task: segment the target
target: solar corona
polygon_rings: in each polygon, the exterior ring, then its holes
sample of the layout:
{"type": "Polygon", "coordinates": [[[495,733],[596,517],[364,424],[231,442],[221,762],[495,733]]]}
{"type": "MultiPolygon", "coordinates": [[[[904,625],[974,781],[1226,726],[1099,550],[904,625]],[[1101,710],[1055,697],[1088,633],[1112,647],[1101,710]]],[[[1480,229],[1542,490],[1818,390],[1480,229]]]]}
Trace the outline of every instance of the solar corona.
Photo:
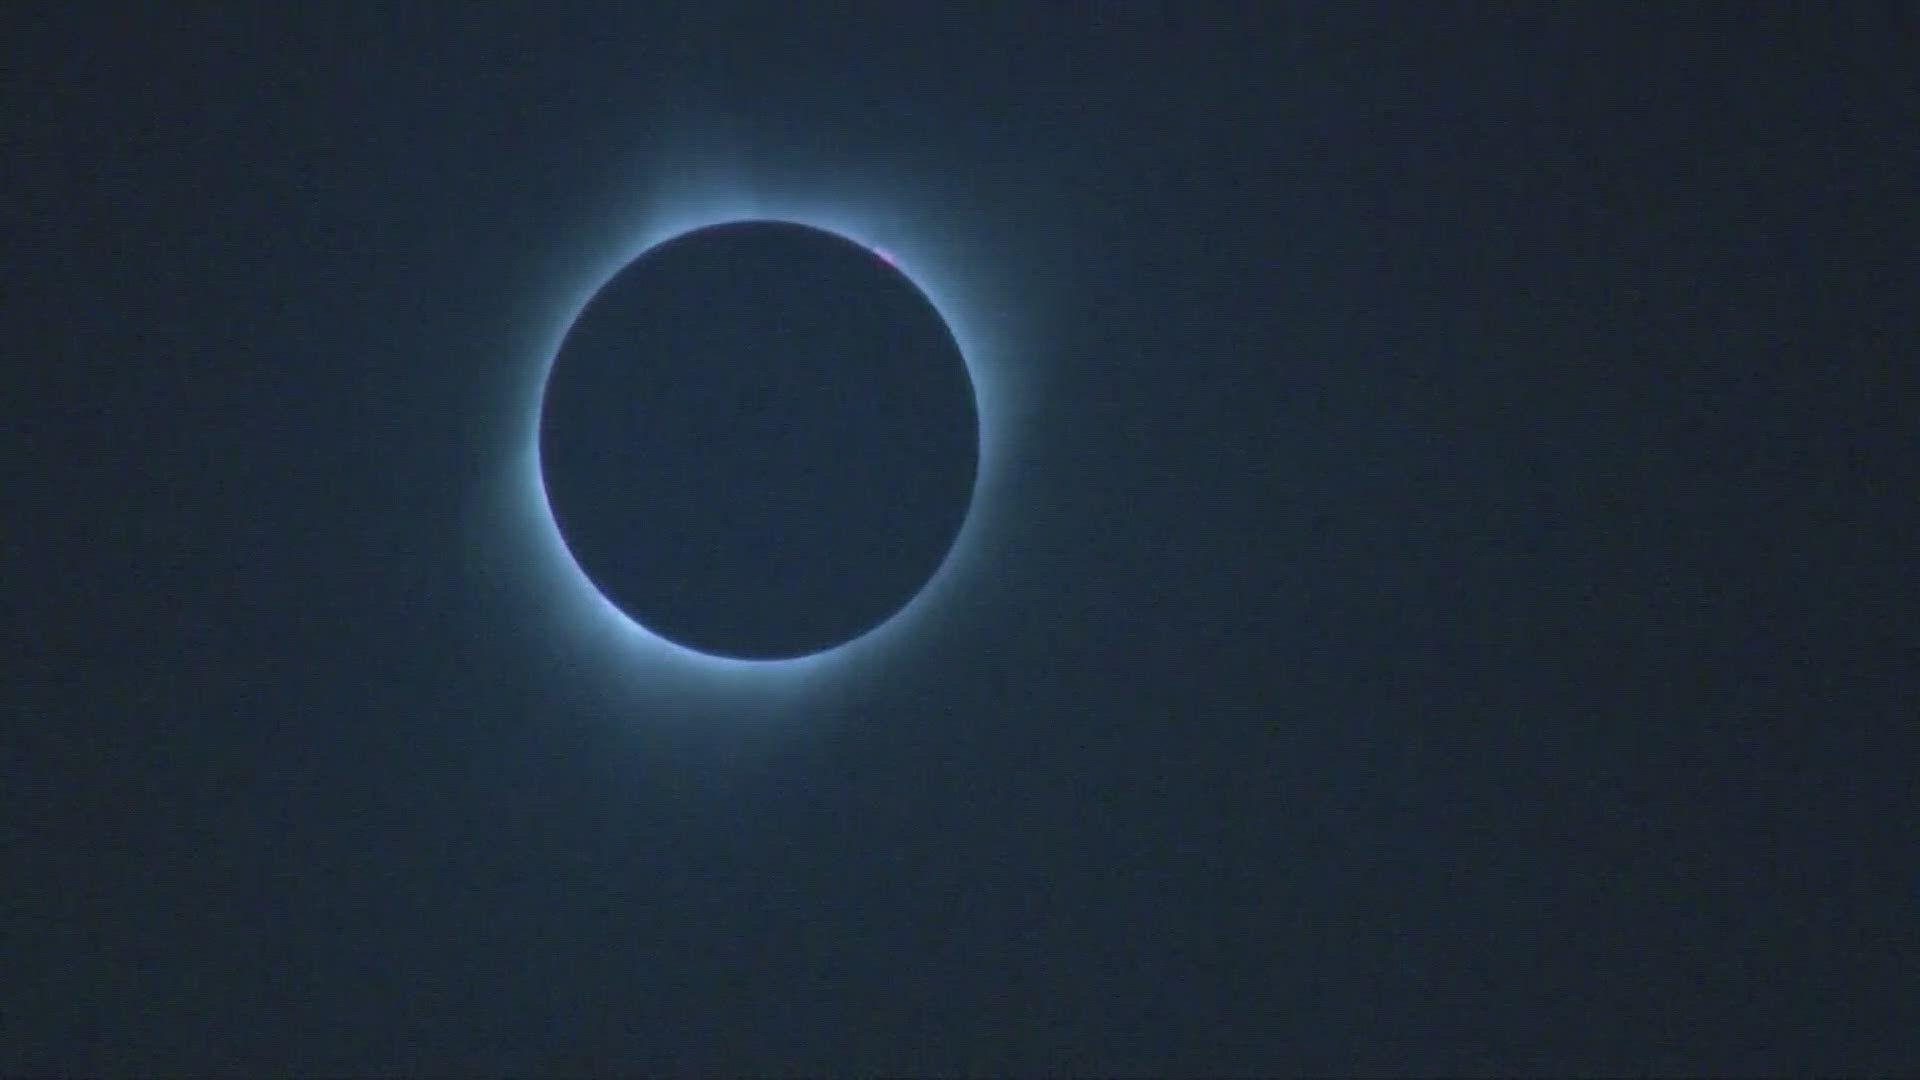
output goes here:
{"type": "MultiPolygon", "coordinates": [[[[725,700],[813,691],[874,667],[964,610],[961,593],[978,578],[1002,531],[1015,386],[1010,309],[997,302],[990,320],[981,309],[989,298],[1002,299],[961,243],[938,243],[937,214],[919,220],[897,209],[859,211],[828,195],[779,199],[734,190],[730,198],[684,196],[633,221],[624,241],[610,244],[560,291],[549,328],[524,361],[514,405],[508,489],[508,550],[488,565],[517,564],[533,572],[524,593],[533,627],[548,627],[583,651],[581,663],[616,666],[654,691],[725,700]],[[960,441],[950,429],[940,436],[964,467],[948,466],[935,485],[959,494],[961,512],[928,528],[945,530],[936,557],[894,567],[892,597],[869,597],[841,616],[745,643],[689,621],[648,617],[668,609],[668,593],[700,589],[686,559],[655,564],[647,541],[665,542],[672,531],[641,524],[625,582],[615,559],[591,553],[565,507],[595,502],[587,491],[566,491],[563,476],[594,476],[596,471],[550,458],[568,452],[552,433],[554,404],[565,397],[579,409],[594,398],[590,377],[569,386],[577,355],[599,334],[581,332],[605,300],[654,263],[702,261],[690,256],[705,247],[714,267],[730,265],[720,242],[751,229],[801,248],[811,242],[828,261],[857,252],[873,272],[898,278],[888,301],[903,319],[920,319],[922,331],[937,327],[951,348],[971,428],[960,441]]],[[[825,555],[788,576],[816,584],[832,572],[825,555]]],[[[762,583],[772,593],[789,584],[778,565],[768,564],[762,583]]],[[[790,591],[768,607],[804,611],[804,597],[790,591]]],[[[781,507],[774,506],[774,531],[790,537],[781,507]]],[[[840,398],[858,385],[842,379],[840,398]]]]}

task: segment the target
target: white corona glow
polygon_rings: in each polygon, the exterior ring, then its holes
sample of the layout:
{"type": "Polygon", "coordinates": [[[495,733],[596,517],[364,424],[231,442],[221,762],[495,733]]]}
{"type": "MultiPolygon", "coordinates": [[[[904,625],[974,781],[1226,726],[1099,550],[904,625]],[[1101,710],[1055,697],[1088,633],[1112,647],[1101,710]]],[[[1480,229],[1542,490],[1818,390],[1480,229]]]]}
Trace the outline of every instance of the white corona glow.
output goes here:
{"type": "Polygon", "coordinates": [[[529,598],[567,625],[553,627],[592,653],[613,658],[656,693],[708,698],[722,705],[744,691],[761,700],[817,691],[915,638],[956,607],[956,596],[981,570],[1001,533],[1009,462],[1021,400],[1010,299],[975,269],[987,263],[954,229],[950,214],[911,212],[903,206],[901,177],[873,175],[865,185],[838,175],[826,184],[809,184],[804,177],[751,177],[738,170],[681,166],[670,182],[626,215],[585,253],[551,297],[551,318],[520,365],[514,396],[507,488],[509,550],[503,562],[533,566],[539,588],[529,598]],[[827,230],[865,246],[911,279],[934,305],[960,347],[972,381],[979,426],[978,466],[970,507],[945,559],[917,594],[891,618],[857,638],[815,654],[790,659],[744,660],[704,654],[662,638],[605,598],[580,568],[563,540],[547,498],[539,454],[538,427],[547,376],[574,322],[601,288],[632,260],[661,243],[698,228],[740,220],[780,220],[827,230]]]}

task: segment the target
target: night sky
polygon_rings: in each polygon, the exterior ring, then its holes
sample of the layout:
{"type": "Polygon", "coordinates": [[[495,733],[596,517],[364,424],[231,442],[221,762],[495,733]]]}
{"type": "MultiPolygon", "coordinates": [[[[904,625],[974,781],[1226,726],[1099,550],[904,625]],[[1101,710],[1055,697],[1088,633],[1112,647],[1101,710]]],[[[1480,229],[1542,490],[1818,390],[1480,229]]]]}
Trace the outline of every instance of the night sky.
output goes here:
{"type": "MultiPolygon", "coordinates": [[[[0,39],[1,591],[9,617],[0,670],[0,1071],[375,1075],[684,1073],[1093,1074],[1765,1073],[1920,1068],[1920,668],[1914,282],[1920,239],[1920,15],[1908,4],[341,4],[7,5],[0,39]],[[797,220],[885,250],[947,316],[980,396],[979,488],[951,562],[900,618],[846,651],[782,666],[703,662],[611,616],[556,549],[529,466],[541,375],[573,313],[626,259],[683,230],[745,216],[797,220]]],[[[776,595],[722,581],[710,601],[744,613],[836,594],[825,570],[776,595]]]]}

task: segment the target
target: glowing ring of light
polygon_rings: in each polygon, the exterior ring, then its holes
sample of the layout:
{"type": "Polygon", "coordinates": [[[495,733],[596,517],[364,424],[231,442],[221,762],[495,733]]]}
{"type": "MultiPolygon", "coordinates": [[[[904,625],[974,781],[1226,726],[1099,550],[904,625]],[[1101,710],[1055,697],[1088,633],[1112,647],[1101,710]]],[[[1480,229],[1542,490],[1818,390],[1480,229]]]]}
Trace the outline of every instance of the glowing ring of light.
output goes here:
{"type": "Polygon", "coordinates": [[[833,199],[760,199],[735,191],[730,198],[682,199],[675,209],[646,215],[621,246],[591,263],[558,304],[559,314],[528,362],[530,386],[523,386],[512,479],[514,514],[520,534],[566,614],[591,626],[605,643],[617,645],[652,676],[682,679],[685,690],[747,685],[774,692],[807,690],[846,674],[923,631],[935,610],[951,605],[954,593],[979,567],[987,542],[999,523],[1014,410],[1007,320],[996,304],[997,319],[989,324],[979,309],[980,293],[996,293],[962,271],[951,254],[900,213],[850,211],[833,199]],[[946,555],[917,593],[892,617],[854,639],[803,657],[760,660],[714,657],[671,642],[626,615],[595,587],[568,550],[547,498],[539,453],[538,428],[548,376],[571,327],[604,285],[631,261],[667,240],[704,227],[741,220],[782,220],[833,232],[870,249],[911,279],[932,303],[958,344],[972,383],[979,426],[979,456],[974,487],[965,517],[946,555]]]}

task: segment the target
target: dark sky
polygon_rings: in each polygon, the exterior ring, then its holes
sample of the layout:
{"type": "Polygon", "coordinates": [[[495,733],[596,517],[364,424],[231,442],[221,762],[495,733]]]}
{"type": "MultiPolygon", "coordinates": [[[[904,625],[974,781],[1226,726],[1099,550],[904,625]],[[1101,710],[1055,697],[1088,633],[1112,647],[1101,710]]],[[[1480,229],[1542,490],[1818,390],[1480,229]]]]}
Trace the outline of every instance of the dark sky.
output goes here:
{"type": "Polygon", "coordinates": [[[428,1075],[452,1072],[1743,1073],[1920,1066],[1920,868],[1914,772],[1920,686],[1912,376],[1920,21],[1911,5],[545,4],[169,5],[110,19],[104,5],[9,4],[0,38],[5,441],[4,864],[0,864],[0,1070],[428,1075]],[[744,190],[860,225],[933,272],[991,363],[984,538],[962,575],[884,648],[795,685],[679,665],[596,622],[536,552],[513,485],[530,371],[571,303],[643,235],[737,204],[744,190]]]}

